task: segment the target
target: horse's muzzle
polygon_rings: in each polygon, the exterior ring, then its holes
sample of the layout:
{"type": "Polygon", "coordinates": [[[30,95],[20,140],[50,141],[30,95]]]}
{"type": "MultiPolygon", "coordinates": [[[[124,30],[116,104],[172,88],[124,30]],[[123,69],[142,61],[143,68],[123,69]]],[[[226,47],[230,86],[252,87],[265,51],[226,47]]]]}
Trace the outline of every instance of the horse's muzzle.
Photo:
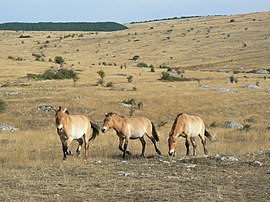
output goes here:
{"type": "Polygon", "coordinates": [[[176,152],[174,151],[170,151],[168,152],[169,156],[175,156],[176,154],[176,152]]]}
{"type": "Polygon", "coordinates": [[[101,129],[102,133],[106,133],[106,129],[107,131],[106,127],[104,127],[101,129]]]}

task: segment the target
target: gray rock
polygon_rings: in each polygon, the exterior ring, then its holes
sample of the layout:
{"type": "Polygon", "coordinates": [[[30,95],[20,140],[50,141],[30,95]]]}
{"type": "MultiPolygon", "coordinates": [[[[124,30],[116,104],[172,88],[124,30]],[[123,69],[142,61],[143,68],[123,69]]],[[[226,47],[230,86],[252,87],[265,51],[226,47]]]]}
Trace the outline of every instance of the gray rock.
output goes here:
{"type": "Polygon", "coordinates": [[[260,87],[254,84],[247,84],[249,85],[245,85],[244,88],[253,89],[260,89],[260,87]]]}
{"type": "Polygon", "coordinates": [[[1,92],[0,93],[0,94],[5,95],[15,95],[22,94],[20,92],[16,92],[10,91],[12,92],[8,91],[3,91],[1,92]]]}
{"type": "Polygon", "coordinates": [[[12,126],[5,124],[1,124],[0,122],[0,132],[14,132],[19,131],[19,129],[12,126]]]}
{"type": "Polygon", "coordinates": [[[215,87],[203,84],[201,84],[200,87],[204,88],[208,88],[216,91],[225,92],[233,93],[237,91],[235,91],[227,88],[221,87],[215,87]]]}
{"type": "Polygon", "coordinates": [[[264,164],[262,162],[255,160],[251,162],[250,161],[250,165],[257,166],[262,166],[264,164]]]}
{"type": "Polygon", "coordinates": [[[46,106],[39,106],[38,109],[40,111],[49,112],[54,111],[54,107],[45,105],[46,106]]]}
{"type": "Polygon", "coordinates": [[[236,122],[231,121],[227,121],[223,124],[227,127],[237,129],[242,129],[245,127],[241,124],[236,122]]]}
{"type": "Polygon", "coordinates": [[[259,69],[254,71],[256,72],[254,73],[261,74],[269,74],[270,72],[268,70],[264,69],[259,69]]]}

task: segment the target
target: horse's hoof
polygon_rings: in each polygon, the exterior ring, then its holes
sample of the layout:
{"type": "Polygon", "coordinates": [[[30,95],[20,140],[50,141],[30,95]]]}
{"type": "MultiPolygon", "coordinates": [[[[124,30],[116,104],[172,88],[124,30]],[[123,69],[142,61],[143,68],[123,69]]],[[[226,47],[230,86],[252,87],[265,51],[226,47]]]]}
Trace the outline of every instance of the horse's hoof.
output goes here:
{"type": "Polygon", "coordinates": [[[131,152],[127,151],[126,152],[127,155],[132,155],[131,152]]]}

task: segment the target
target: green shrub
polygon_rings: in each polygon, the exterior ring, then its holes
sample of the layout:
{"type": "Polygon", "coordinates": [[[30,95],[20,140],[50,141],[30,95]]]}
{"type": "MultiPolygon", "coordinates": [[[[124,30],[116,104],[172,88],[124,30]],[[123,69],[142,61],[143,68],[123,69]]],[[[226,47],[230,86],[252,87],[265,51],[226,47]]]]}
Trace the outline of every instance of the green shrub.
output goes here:
{"type": "Polygon", "coordinates": [[[96,73],[101,77],[99,78],[104,79],[105,75],[105,72],[102,70],[100,70],[96,73]]]}
{"type": "Polygon", "coordinates": [[[133,76],[131,75],[127,77],[128,83],[131,83],[133,80],[133,76]]]}
{"type": "Polygon", "coordinates": [[[190,78],[178,77],[171,75],[167,72],[162,72],[162,74],[160,80],[170,82],[179,81],[183,81],[181,82],[186,81],[198,81],[198,79],[194,78],[190,78]]]}
{"type": "Polygon", "coordinates": [[[5,110],[7,105],[5,101],[1,99],[0,100],[0,113],[4,111],[5,110]]]}
{"type": "Polygon", "coordinates": [[[141,62],[142,63],[138,63],[137,66],[138,67],[147,67],[149,66],[145,63],[141,62]]]}
{"type": "Polygon", "coordinates": [[[27,78],[29,79],[50,80],[57,80],[68,79],[79,80],[76,78],[78,78],[77,74],[72,70],[64,69],[60,69],[56,71],[54,70],[48,69],[50,70],[46,70],[43,74],[27,74],[27,78]]]}
{"type": "Polygon", "coordinates": [[[251,128],[251,124],[244,124],[243,127],[244,132],[245,131],[249,131],[251,128]]]}
{"type": "Polygon", "coordinates": [[[114,86],[113,82],[108,82],[106,85],[106,87],[113,87],[114,86]]]}
{"type": "Polygon", "coordinates": [[[60,56],[56,56],[55,59],[55,63],[62,65],[64,63],[64,59],[60,56]]]}
{"type": "Polygon", "coordinates": [[[138,60],[140,56],[138,55],[134,55],[136,56],[133,56],[132,60],[136,61],[137,60],[138,60]]]}

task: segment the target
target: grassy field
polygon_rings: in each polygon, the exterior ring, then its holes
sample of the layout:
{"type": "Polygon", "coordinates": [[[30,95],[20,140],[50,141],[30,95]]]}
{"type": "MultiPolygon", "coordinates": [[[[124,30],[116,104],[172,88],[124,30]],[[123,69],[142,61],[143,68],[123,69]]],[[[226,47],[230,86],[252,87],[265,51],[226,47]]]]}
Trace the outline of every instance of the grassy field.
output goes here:
{"type": "MultiPolygon", "coordinates": [[[[115,199],[121,201],[267,201],[270,193],[266,185],[270,180],[269,158],[270,138],[269,133],[270,101],[270,74],[247,73],[259,69],[270,69],[270,34],[270,12],[241,15],[212,17],[131,24],[128,30],[110,33],[70,32],[22,32],[0,31],[0,98],[7,103],[6,110],[0,113],[0,122],[19,128],[19,132],[9,133],[0,132],[0,144],[2,149],[0,153],[0,201],[106,201],[115,199]],[[126,116],[145,116],[152,120],[156,126],[160,139],[158,146],[163,154],[160,158],[155,152],[151,141],[147,139],[145,158],[140,159],[141,145],[138,140],[130,142],[129,149],[133,155],[123,162],[118,146],[118,139],[114,131],[100,135],[90,147],[88,160],[71,156],[63,163],[61,144],[54,125],[54,112],[45,112],[37,109],[46,105],[56,107],[60,106],[67,107],[71,114],[84,114],[101,126],[106,112],[114,112],[126,116]],[[175,117],[181,112],[199,115],[205,121],[207,129],[215,138],[214,142],[208,142],[209,157],[203,156],[202,146],[198,140],[198,156],[185,158],[184,140],[181,139],[176,158],[169,158],[168,154],[167,138],[175,117]],[[71,69],[78,73],[79,79],[75,84],[72,80],[55,80],[39,81],[26,79],[27,74],[41,74],[50,69],[56,69],[60,66],[54,62],[55,56],[61,56],[65,62],[63,68],[71,69]],[[164,65],[184,71],[183,77],[192,81],[178,82],[164,82],[159,79],[166,68],[159,68],[164,65]],[[144,104],[143,109],[125,107],[119,103],[131,99],[144,104]],[[224,121],[233,121],[243,124],[247,130],[230,129],[224,126],[224,121]],[[109,82],[113,83],[112,87],[97,85],[100,69],[105,72],[105,85],[109,82]],[[149,67],[145,68],[136,67],[141,62],[153,66],[155,71],[151,72],[149,67]],[[232,93],[215,90],[209,87],[231,89],[232,93]],[[230,84],[230,76],[237,78],[238,83],[230,84]],[[256,89],[244,88],[249,84],[258,85],[256,89]],[[132,82],[128,82],[127,76],[133,76],[132,82]],[[133,60],[133,56],[139,56],[137,60],[133,60]],[[19,36],[31,36],[23,39],[19,36]],[[35,55],[41,56],[38,60],[35,55]]],[[[75,152],[77,143],[73,142],[71,151],[75,152]]]]}

